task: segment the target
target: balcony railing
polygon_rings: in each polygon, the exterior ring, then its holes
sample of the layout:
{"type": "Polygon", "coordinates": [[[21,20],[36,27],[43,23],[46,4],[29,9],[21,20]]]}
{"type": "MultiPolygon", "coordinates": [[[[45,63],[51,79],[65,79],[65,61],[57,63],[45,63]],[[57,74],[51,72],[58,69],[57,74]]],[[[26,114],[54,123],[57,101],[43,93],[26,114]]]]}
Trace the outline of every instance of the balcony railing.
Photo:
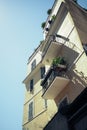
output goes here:
{"type": "Polygon", "coordinates": [[[45,57],[44,56],[47,52],[50,47],[51,49],[51,47],[54,43],[56,46],[57,47],[63,45],[65,42],[65,40],[61,38],[57,38],[57,36],[54,41],[51,37],[50,40],[46,45],[43,51],[43,55],[41,56],[45,57]]]}
{"type": "Polygon", "coordinates": [[[51,99],[50,98],[52,99],[55,98],[60,91],[65,87],[63,86],[66,86],[69,81],[68,77],[66,75],[66,66],[62,65],[61,66],[55,67],[51,67],[45,77],[41,83],[41,85],[43,88],[43,92],[42,96],[47,99],[51,99]],[[58,92],[58,93],[55,92],[59,91],[58,92]]]}

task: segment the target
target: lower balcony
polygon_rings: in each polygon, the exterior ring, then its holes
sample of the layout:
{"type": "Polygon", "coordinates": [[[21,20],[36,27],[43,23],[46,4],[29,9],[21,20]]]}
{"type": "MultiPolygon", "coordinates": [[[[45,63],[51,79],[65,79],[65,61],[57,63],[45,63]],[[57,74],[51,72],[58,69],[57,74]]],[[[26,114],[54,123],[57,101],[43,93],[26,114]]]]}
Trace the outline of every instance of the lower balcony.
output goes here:
{"type": "Polygon", "coordinates": [[[66,67],[62,65],[63,66],[55,67],[51,67],[45,77],[41,83],[41,85],[43,88],[43,92],[42,97],[45,99],[55,99],[55,97],[57,97],[60,92],[66,87],[70,80],[69,79],[66,75],[66,67]]]}

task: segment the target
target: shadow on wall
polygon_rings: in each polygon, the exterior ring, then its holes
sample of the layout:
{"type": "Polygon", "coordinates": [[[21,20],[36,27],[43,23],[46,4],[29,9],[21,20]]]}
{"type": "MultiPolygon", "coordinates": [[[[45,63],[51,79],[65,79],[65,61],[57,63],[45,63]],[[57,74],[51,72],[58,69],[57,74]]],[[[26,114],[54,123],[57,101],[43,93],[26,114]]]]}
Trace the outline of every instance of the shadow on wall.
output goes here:
{"type": "Polygon", "coordinates": [[[83,70],[79,71],[76,69],[74,68],[76,68],[75,65],[74,65],[72,69],[74,70],[72,74],[73,78],[75,79],[72,80],[76,82],[74,83],[78,83],[82,85],[81,86],[85,87],[87,84],[87,76],[85,76],[85,74],[81,71],[83,70]],[[74,77],[75,77],[76,78],[74,78],[74,77]]]}
{"type": "Polygon", "coordinates": [[[45,127],[43,130],[59,130],[57,129],[62,130],[68,130],[68,126],[66,117],[64,116],[59,112],[58,111],[56,115],[55,113],[55,115],[52,119],[45,127]]]}
{"type": "MultiPolygon", "coordinates": [[[[87,86],[87,77],[86,76],[84,76],[84,74],[78,74],[77,71],[73,71],[74,68],[76,67],[74,66],[72,69],[73,70],[67,71],[67,74],[68,76],[72,82],[71,82],[71,86],[74,86],[72,87],[74,89],[73,92],[75,92],[76,91],[76,97],[82,90],[85,89],[85,87],[87,86]]],[[[74,93],[75,94],[75,93],[74,93]]],[[[75,95],[74,96],[75,96],[75,95]]]]}

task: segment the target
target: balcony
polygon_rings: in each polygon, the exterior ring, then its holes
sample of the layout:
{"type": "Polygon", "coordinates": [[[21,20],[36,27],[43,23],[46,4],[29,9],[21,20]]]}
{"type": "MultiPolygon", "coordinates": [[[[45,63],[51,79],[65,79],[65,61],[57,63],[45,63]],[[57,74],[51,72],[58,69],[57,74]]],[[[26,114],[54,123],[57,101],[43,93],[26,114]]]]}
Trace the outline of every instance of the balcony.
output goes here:
{"type": "Polygon", "coordinates": [[[53,58],[57,56],[59,51],[62,46],[64,42],[62,42],[62,39],[58,39],[58,41],[51,41],[47,44],[45,46],[43,52],[42,58],[42,62],[46,64],[51,64],[53,58]]]}
{"type": "Polygon", "coordinates": [[[66,75],[66,66],[62,65],[60,65],[56,67],[51,67],[45,77],[41,83],[41,85],[43,88],[43,92],[42,97],[45,99],[55,99],[56,95],[57,97],[59,93],[66,87],[70,80],[69,79],[66,75]]]}

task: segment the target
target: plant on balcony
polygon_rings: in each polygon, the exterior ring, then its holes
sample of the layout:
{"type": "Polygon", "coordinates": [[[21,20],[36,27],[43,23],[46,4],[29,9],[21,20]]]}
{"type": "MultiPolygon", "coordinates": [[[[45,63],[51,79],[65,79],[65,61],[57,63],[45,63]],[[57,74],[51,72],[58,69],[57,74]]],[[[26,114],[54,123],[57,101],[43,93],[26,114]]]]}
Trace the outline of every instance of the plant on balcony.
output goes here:
{"type": "Polygon", "coordinates": [[[54,21],[56,17],[54,14],[52,17],[52,21],[54,21]]]}
{"type": "Polygon", "coordinates": [[[52,11],[52,9],[48,9],[47,14],[50,15],[52,11]]]}
{"type": "Polygon", "coordinates": [[[62,57],[57,57],[53,59],[52,64],[52,65],[57,67],[66,68],[66,62],[64,58],[62,57]]]}
{"type": "Polygon", "coordinates": [[[41,25],[41,26],[43,30],[46,24],[46,22],[43,22],[41,25]]]}
{"type": "Polygon", "coordinates": [[[48,23],[50,24],[55,20],[56,16],[54,14],[49,21],[48,19],[48,23]]]}

